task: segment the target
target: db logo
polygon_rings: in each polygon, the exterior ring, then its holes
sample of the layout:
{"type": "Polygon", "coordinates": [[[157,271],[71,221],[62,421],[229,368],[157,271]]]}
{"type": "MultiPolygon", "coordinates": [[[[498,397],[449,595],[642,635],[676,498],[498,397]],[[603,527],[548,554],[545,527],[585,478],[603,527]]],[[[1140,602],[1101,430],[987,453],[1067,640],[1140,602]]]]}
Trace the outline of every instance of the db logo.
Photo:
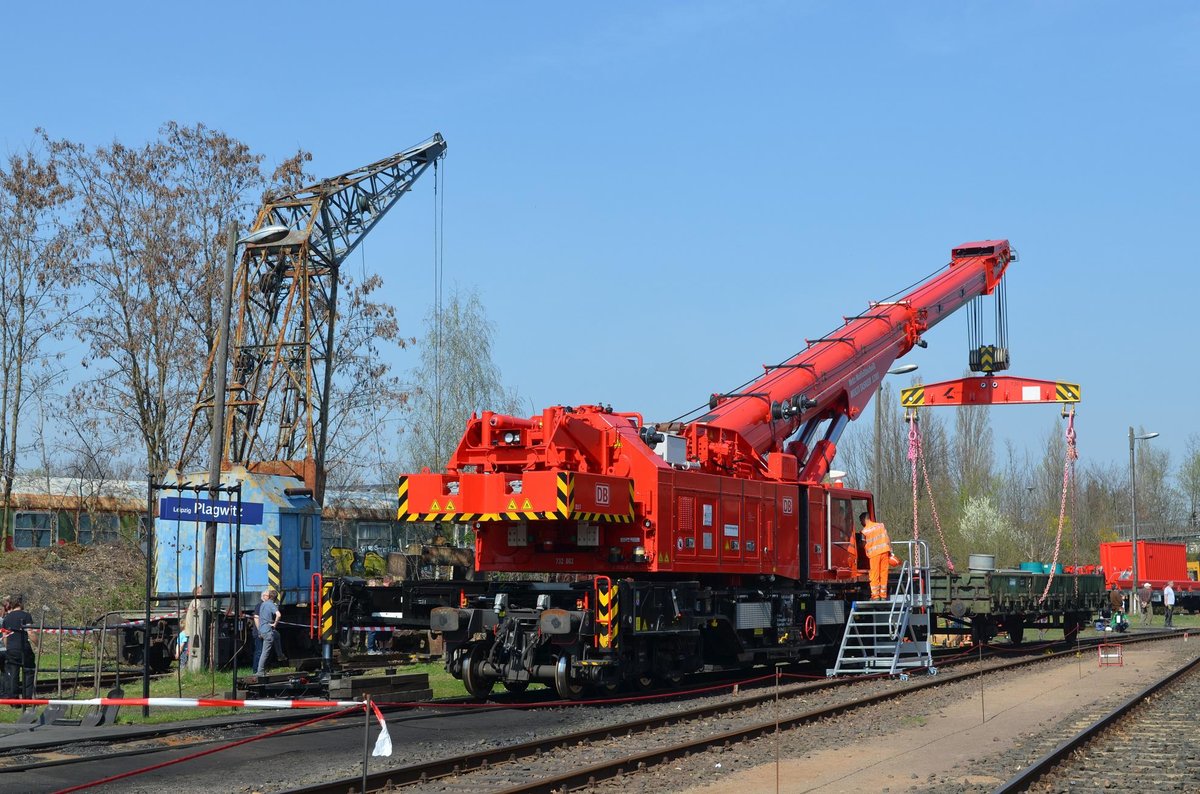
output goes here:
{"type": "Polygon", "coordinates": [[[792,497],[784,497],[782,500],[782,510],[785,515],[791,515],[794,510],[794,503],[792,497]]]}
{"type": "Polygon", "coordinates": [[[610,505],[610,488],[608,484],[598,483],[595,487],[595,502],[599,505],[610,505]]]}

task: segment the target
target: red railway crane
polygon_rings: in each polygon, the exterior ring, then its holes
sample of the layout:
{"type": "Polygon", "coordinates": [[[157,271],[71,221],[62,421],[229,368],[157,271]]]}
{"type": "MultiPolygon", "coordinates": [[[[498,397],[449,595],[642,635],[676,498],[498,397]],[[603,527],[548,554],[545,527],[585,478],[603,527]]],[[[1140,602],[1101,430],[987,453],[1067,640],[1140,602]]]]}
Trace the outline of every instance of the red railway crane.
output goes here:
{"type": "MultiPolygon", "coordinates": [[[[424,473],[401,478],[399,515],[402,520],[463,522],[476,525],[479,570],[647,573],[720,571],[727,574],[774,574],[801,580],[804,549],[795,543],[801,511],[796,483],[818,484],[827,473],[846,423],[860,415],[892,363],[922,342],[922,334],[968,302],[995,289],[1014,255],[1007,240],[986,240],[957,246],[947,267],[898,300],[875,303],[828,336],[808,341],[805,350],[777,365],[766,365],[763,375],[738,392],[712,395],[707,413],[685,424],[647,426],[640,415],[595,405],[550,407],[534,417],[520,418],[486,411],[471,420],[444,473],[424,473]]],[[[808,569],[819,578],[828,578],[831,566],[814,559],[808,569]]]]}
{"type": "MultiPolygon", "coordinates": [[[[562,697],[577,697],[584,687],[675,678],[703,667],[742,666],[813,657],[838,649],[853,602],[865,595],[865,571],[858,563],[856,515],[873,512],[871,494],[824,482],[846,424],[858,417],[895,361],[923,342],[922,335],[954,311],[997,289],[1014,255],[1007,240],[984,240],[954,247],[949,265],[898,299],[878,302],[784,362],[765,366],[763,374],[737,392],[712,395],[707,412],[692,421],[649,425],[640,414],[598,405],[552,406],[529,418],[485,411],[470,419],[445,473],[423,472],[399,477],[399,520],[470,524],[476,532],[476,566],[479,571],[573,574],[584,582],[519,581],[462,587],[458,605],[433,609],[430,623],[446,640],[447,666],[475,696],[486,694],[497,680],[516,690],[534,681],[552,682],[562,697]]],[[[974,347],[971,361],[989,374],[1008,365],[1003,337],[999,344],[974,347]]]]}

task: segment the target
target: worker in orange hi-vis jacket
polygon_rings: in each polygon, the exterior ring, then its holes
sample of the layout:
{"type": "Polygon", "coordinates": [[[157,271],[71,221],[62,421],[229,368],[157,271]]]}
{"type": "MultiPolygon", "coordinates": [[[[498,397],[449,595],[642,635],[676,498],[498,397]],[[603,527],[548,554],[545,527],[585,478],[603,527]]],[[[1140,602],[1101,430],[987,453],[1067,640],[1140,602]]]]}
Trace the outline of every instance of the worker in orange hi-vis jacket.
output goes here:
{"type": "Polygon", "coordinates": [[[884,524],[869,520],[867,512],[862,512],[859,517],[865,549],[869,560],[871,600],[886,600],[888,596],[887,591],[889,564],[892,554],[890,538],[884,524]]]}

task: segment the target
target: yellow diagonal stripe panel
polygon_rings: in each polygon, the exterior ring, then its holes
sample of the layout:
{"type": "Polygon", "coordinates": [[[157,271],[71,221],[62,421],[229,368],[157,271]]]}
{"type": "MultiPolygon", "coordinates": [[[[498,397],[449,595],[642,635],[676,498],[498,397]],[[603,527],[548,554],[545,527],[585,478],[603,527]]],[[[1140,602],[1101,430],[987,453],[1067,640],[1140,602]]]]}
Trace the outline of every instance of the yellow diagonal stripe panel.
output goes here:
{"type": "Polygon", "coordinates": [[[333,619],[333,603],[332,599],[333,583],[329,582],[323,584],[321,596],[320,610],[321,642],[332,642],[334,636],[333,619]]]}
{"type": "Polygon", "coordinates": [[[916,386],[907,388],[901,390],[901,403],[903,407],[915,407],[924,405],[924,386],[916,386]]]}
{"type": "Polygon", "coordinates": [[[1060,382],[1056,382],[1056,399],[1060,402],[1070,402],[1072,403],[1080,401],[1080,388],[1078,384],[1060,382]]]}
{"type": "Polygon", "coordinates": [[[267,536],[267,547],[268,557],[267,561],[268,575],[268,586],[275,591],[278,597],[282,595],[281,582],[281,540],[279,536],[267,536]]]}
{"type": "Polygon", "coordinates": [[[557,478],[556,509],[559,517],[564,518],[568,518],[573,508],[573,491],[574,479],[569,475],[565,473],[558,473],[557,478]]]}

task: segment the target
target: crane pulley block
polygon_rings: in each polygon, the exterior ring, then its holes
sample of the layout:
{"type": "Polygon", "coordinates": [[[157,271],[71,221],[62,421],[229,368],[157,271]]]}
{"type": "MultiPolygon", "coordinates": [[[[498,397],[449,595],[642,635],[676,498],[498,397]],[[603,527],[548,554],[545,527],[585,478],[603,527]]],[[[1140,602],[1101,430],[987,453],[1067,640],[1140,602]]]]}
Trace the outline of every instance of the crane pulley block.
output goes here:
{"type": "Polygon", "coordinates": [[[1076,403],[1080,401],[1080,386],[1075,383],[1041,380],[1008,376],[988,376],[984,377],[969,377],[915,386],[901,390],[901,405],[907,409],[925,406],[1018,404],[1041,403],[1076,403]]]}

